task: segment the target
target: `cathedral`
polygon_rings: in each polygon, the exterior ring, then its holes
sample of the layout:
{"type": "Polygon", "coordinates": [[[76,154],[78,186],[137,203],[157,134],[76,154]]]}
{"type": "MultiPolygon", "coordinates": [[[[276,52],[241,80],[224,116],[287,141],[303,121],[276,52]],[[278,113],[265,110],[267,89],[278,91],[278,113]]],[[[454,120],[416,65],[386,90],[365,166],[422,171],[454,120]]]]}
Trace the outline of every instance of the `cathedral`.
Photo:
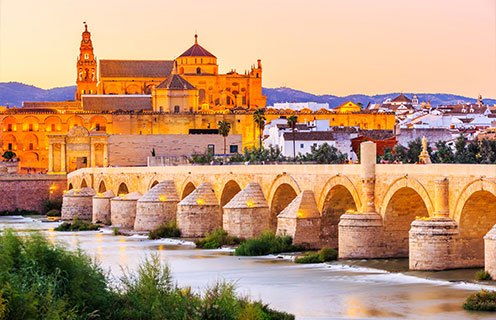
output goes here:
{"type": "Polygon", "coordinates": [[[198,113],[228,111],[234,108],[256,109],[266,107],[266,97],[262,95],[262,71],[261,60],[251,67],[250,71],[243,74],[232,71],[226,74],[219,74],[218,69],[217,58],[198,43],[198,38],[196,34],[194,44],[174,60],[118,60],[102,59],[98,62],[95,56],[90,33],[86,24],[83,33],[77,65],[77,88],[74,100],[81,101],[82,110],[111,110],[119,96],[127,96],[128,100],[133,100],[129,95],[139,95],[139,100],[124,106],[125,110],[134,109],[170,113],[198,113]]]}
{"type": "Polygon", "coordinates": [[[146,156],[157,144],[165,148],[160,156],[189,156],[193,153],[205,153],[207,148],[221,154],[222,137],[218,134],[217,125],[220,120],[231,123],[230,139],[228,153],[242,152],[242,148],[258,146],[259,129],[253,119],[253,112],[260,108],[265,108],[266,121],[296,115],[299,122],[326,119],[331,126],[358,126],[362,129],[394,129],[395,117],[393,113],[382,113],[341,108],[338,112],[326,109],[317,111],[305,110],[278,110],[266,107],[266,98],[262,93],[262,65],[260,59],[244,74],[233,71],[220,75],[216,56],[200,45],[196,34],[191,47],[172,60],[125,60],[97,59],[88,27],[85,22],[76,66],[76,89],[74,101],[58,101],[24,102],[21,108],[0,109],[0,144],[2,152],[13,151],[20,162],[21,172],[41,172],[64,173],[84,167],[122,165],[137,165],[133,160],[140,158],[139,165],[146,165],[146,156]]]}

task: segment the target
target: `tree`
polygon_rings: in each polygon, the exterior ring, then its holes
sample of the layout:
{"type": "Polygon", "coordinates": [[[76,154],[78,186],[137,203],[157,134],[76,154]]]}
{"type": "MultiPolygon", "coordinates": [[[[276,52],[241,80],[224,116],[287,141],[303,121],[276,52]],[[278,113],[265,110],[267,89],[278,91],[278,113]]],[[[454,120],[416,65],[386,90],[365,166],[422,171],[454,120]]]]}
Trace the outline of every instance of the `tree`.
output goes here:
{"type": "Polygon", "coordinates": [[[229,122],[225,121],[219,121],[218,124],[218,128],[219,134],[223,136],[224,142],[224,157],[225,159],[226,151],[226,139],[231,129],[231,125],[229,122]]]}
{"type": "Polygon", "coordinates": [[[4,159],[9,160],[10,160],[16,157],[16,153],[15,153],[12,151],[9,150],[5,152],[2,156],[4,159]]]}
{"type": "Polygon", "coordinates": [[[259,130],[259,147],[261,150],[262,146],[262,140],[263,130],[265,126],[266,121],[265,112],[263,108],[259,108],[253,113],[253,117],[254,121],[257,125],[259,130]]]}
{"type": "Polygon", "coordinates": [[[471,163],[470,160],[470,156],[466,148],[467,144],[467,141],[465,137],[461,134],[460,134],[457,139],[455,143],[455,163],[471,163]]]}
{"type": "Polygon", "coordinates": [[[303,155],[299,154],[299,160],[304,162],[309,161],[316,162],[320,164],[337,164],[345,162],[347,159],[347,154],[343,154],[336,148],[324,142],[321,146],[312,145],[310,153],[303,155]]]}
{"type": "Polygon", "coordinates": [[[407,156],[407,152],[406,148],[402,145],[400,144],[398,144],[394,146],[393,151],[395,155],[395,159],[403,163],[407,163],[408,160],[407,156]]]}
{"type": "Polygon", "coordinates": [[[445,141],[439,141],[435,143],[437,150],[438,151],[434,154],[433,161],[433,162],[442,163],[453,163],[454,161],[454,154],[450,146],[449,147],[445,141]]]}
{"type": "Polygon", "coordinates": [[[297,120],[297,116],[293,115],[292,115],[287,118],[287,125],[291,128],[292,132],[293,148],[293,159],[296,160],[295,140],[295,131],[297,120]]]}

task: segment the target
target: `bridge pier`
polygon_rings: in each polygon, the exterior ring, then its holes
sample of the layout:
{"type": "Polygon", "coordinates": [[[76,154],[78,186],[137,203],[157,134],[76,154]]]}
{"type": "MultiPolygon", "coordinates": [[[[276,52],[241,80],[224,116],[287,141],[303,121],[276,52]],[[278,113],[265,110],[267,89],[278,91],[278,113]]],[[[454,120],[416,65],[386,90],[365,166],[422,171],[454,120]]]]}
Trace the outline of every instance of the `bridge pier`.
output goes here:
{"type": "Polygon", "coordinates": [[[107,223],[111,218],[111,199],[115,197],[115,195],[111,189],[102,194],[98,194],[93,197],[92,206],[93,206],[92,211],[92,223],[107,223]]]}
{"type": "Polygon", "coordinates": [[[72,189],[63,195],[63,203],[61,213],[61,220],[71,220],[75,217],[84,220],[91,220],[93,208],[92,199],[96,192],[91,188],[86,187],[81,189],[72,189]]]}
{"type": "Polygon", "coordinates": [[[484,246],[485,266],[485,270],[491,275],[492,279],[496,279],[496,225],[484,236],[484,246]]]}
{"type": "Polygon", "coordinates": [[[111,218],[112,226],[124,228],[133,228],[135,222],[137,201],[142,195],[138,192],[133,192],[128,194],[115,197],[111,199],[111,218]]]}
{"type": "Polygon", "coordinates": [[[222,220],[219,203],[216,197],[211,183],[208,182],[203,183],[178,204],[177,217],[177,225],[180,230],[183,237],[202,237],[222,225],[222,220]]]}
{"type": "Polygon", "coordinates": [[[449,217],[449,180],[446,178],[435,181],[434,196],[434,217],[430,218],[413,220],[409,234],[409,268],[413,270],[443,270],[457,267],[457,260],[455,256],[457,252],[457,240],[459,232],[457,222],[449,217]]]}
{"type": "Polygon", "coordinates": [[[177,204],[179,203],[179,197],[174,182],[171,180],[167,180],[159,183],[152,188],[147,192],[137,201],[136,216],[134,226],[134,230],[139,231],[150,231],[155,229],[167,222],[176,221],[177,204]]]}
{"type": "Polygon", "coordinates": [[[229,233],[232,236],[245,239],[258,237],[261,233],[270,229],[270,212],[263,193],[262,189],[258,183],[250,183],[232,198],[223,208],[223,229],[229,233]]]}
{"type": "Polygon", "coordinates": [[[360,146],[360,158],[363,201],[362,207],[359,212],[348,212],[342,215],[338,226],[339,230],[338,234],[339,258],[345,259],[368,258],[380,258],[384,256],[383,222],[381,216],[376,212],[375,201],[375,182],[376,152],[376,145],[372,142],[363,142],[360,146]]]}
{"type": "Polygon", "coordinates": [[[319,248],[321,245],[320,237],[321,229],[321,219],[313,191],[308,190],[304,190],[278,215],[277,230],[276,235],[287,235],[291,236],[293,240],[293,244],[301,246],[309,249],[314,248],[319,248]]]}

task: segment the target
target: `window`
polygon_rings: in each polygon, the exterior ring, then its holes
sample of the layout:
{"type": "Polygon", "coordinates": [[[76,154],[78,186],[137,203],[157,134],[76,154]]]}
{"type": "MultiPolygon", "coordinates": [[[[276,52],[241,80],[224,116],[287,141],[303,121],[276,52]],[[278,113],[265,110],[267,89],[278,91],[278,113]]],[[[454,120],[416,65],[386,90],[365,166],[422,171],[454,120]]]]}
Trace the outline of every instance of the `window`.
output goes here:
{"type": "Polygon", "coordinates": [[[160,113],[164,112],[163,111],[163,107],[161,105],[159,108],[160,113]]]}
{"type": "Polygon", "coordinates": [[[100,124],[97,123],[95,127],[96,131],[100,131],[100,124]]]}
{"type": "Polygon", "coordinates": [[[29,147],[28,148],[29,150],[33,150],[34,148],[34,147],[33,143],[29,143],[29,147]]]}
{"type": "Polygon", "coordinates": [[[174,105],[174,113],[179,113],[180,111],[180,106],[176,105],[175,107],[174,105]]]}
{"type": "Polygon", "coordinates": [[[208,144],[207,151],[208,153],[215,154],[215,145],[213,144],[208,144]]]}
{"type": "Polygon", "coordinates": [[[231,99],[228,95],[226,98],[226,104],[229,105],[231,104],[231,99]]]}
{"type": "Polygon", "coordinates": [[[245,105],[246,105],[246,96],[243,96],[242,99],[242,104],[245,105]]]}
{"type": "Polygon", "coordinates": [[[199,66],[196,70],[197,75],[198,74],[201,74],[201,69],[199,66]]]}
{"type": "Polygon", "coordinates": [[[230,145],[230,150],[229,148],[230,153],[238,153],[238,146],[236,145],[230,145]]]}
{"type": "Polygon", "coordinates": [[[300,144],[300,148],[304,148],[304,144],[300,144]]]}
{"type": "Polygon", "coordinates": [[[89,54],[85,54],[84,58],[87,59],[89,59],[89,54]]]}
{"type": "Polygon", "coordinates": [[[13,150],[13,146],[12,143],[8,143],[8,150],[12,151],[13,150]]]}
{"type": "Polygon", "coordinates": [[[7,127],[7,131],[13,131],[12,128],[12,124],[8,124],[7,127]]]}

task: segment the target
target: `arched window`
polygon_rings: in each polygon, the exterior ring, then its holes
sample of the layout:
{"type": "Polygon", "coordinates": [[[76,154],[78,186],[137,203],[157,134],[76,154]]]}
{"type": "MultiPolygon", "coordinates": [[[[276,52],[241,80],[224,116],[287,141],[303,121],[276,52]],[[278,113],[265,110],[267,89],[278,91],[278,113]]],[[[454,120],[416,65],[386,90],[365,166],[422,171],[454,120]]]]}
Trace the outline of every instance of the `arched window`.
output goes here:
{"type": "Polygon", "coordinates": [[[199,66],[196,70],[197,75],[198,74],[201,74],[201,69],[199,66]]]}
{"type": "Polygon", "coordinates": [[[226,98],[226,104],[229,105],[231,104],[231,99],[228,95],[226,98]]]}
{"type": "Polygon", "coordinates": [[[175,106],[174,107],[174,113],[179,113],[180,111],[180,107],[181,106],[177,105],[175,106]]]}

